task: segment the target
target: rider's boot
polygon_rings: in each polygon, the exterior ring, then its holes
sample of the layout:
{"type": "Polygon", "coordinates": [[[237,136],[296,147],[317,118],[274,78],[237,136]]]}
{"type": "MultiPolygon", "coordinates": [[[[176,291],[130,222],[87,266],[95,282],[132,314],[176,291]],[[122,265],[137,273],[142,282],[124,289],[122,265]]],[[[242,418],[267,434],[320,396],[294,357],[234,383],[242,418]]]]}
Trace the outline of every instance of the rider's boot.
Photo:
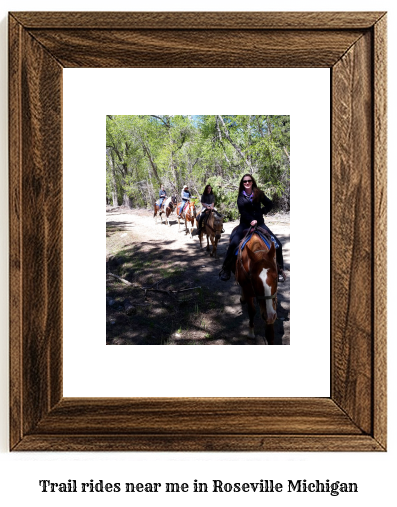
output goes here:
{"type": "Polygon", "coordinates": [[[223,281],[227,281],[230,279],[231,275],[233,259],[231,255],[229,258],[227,257],[224,262],[222,268],[221,272],[219,274],[220,279],[223,281]]]}

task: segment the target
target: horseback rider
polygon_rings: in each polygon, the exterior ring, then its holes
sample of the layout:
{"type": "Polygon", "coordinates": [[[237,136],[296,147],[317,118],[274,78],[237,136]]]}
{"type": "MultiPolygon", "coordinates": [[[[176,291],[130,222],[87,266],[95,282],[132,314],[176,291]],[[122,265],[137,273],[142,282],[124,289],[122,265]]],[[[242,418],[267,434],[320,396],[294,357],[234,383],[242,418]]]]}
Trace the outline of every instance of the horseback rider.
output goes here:
{"type": "Polygon", "coordinates": [[[279,246],[276,246],[276,258],[279,273],[285,281],[285,277],[281,242],[270,230],[264,223],[263,215],[268,213],[272,209],[273,205],[271,200],[265,196],[264,192],[259,189],[254,178],[251,174],[245,174],[240,181],[237,203],[238,209],[240,213],[240,223],[232,233],[229,245],[223,265],[222,269],[219,275],[222,281],[226,281],[230,279],[231,273],[235,260],[235,251],[249,228],[256,225],[267,231],[275,239],[279,246]]]}
{"type": "Polygon", "coordinates": [[[180,209],[178,213],[178,217],[181,218],[181,215],[185,205],[189,200],[190,202],[191,194],[188,189],[188,185],[184,185],[184,186],[181,192],[181,197],[182,201],[180,209]]]}
{"type": "Polygon", "coordinates": [[[205,214],[207,210],[213,210],[214,208],[215,201],[215,197],[212,191],[212,189],[211,185],[207,184],[204,190],[202,195],[201,200],[202,209],[198,219],[199,225],[199,226],[198,230],[200,231],[202,226],[202,222],[204,218],[205,214]]]}
{"type": "Polygon", "coordinates": [[[162,205],[162,204],[164,200],[167,196],[166,192],[163,185],[162,184],[159,193],[159,210],[161,209],[162,205]]]}

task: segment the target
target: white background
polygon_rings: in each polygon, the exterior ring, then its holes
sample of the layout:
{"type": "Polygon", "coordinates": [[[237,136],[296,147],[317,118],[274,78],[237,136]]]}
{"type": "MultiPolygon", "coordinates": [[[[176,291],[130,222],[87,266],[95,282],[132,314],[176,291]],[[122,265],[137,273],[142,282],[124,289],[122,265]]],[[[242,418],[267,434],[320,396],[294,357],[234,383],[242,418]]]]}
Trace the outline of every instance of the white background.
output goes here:
{"type": "MultiPolygon", "coordinates": [[[[75,479],[81,482],[102,479],[107,482],[151,481],[162,482],[210,482],[213,478],[228,481],[256,481],[262,479],[272,479],[281,483],[291,479],[356,481],[359,486],[359,494],[334,497],[315,494],[283,494],[272,496],[231,494],[205,494],[204,501],[209,505],[227,504],[232,505],[246,501],[253,505],[283,505],[293,501],[295,505],[327,505],[331,503],[343,506],[380,504],[387,506],[395,504],[395,471],[397,463],[396,432],[396,375],[394,365],[396,358],[396,328],[393,318],[393,293],[389,295],[388,351],[389,363],[389,436],[387,453],[151,453],[41,453],[19,454],[8,452],[8,350],[7,325],[8,321],[7,200],[7,80],[7,11],[32,10],[33,4],[27,1],[5,0],[1,13],[1,52],[0,147],[0,193],[1,240],[0,261],[1,272],[0,297],[1,321],[0,346],[0,496],[3,505],[28,503],[32,505],[69,505],[72,501],[75,505],[96,506],[109,505],[110,500],[115,505],[151,505],[155,503],[178,505],[203,505],[203,496],[189,493],[129,496],[125,494],[44,494],[39,492],[38,481],[43,478],[58,482],[75,479]]],[[[228,2],[206,1],[186,3],[174,1],[160,2],[148,1],[144,3],[129,1],[97,2],[93,4],[84,0],[56,4],[39,0],[33,5],[36,10],[105,10],[242,10],[298,10],[378,10],[389,10],[389,48],[396,48],[396,7],[392,0],[378,2],[339,0],[318,2],[302,1],[298,3],[291,1],[268,2],[264,1],[228,2]]],[[[389,73],[389,167],[396,167],[395,145],[396,131],[395,126],[396,102],[395,57],[390,50],[389,73]]],[[[396,215],[395,172],[389,171],[389,221],[392,225],[396,215]]],[[[396,280],[395,267],[391,262],[388,267],[390,288],[396,280]]],[[[394,241],[390,238],[389,251],[393,253],[394,241]]]]}
{"type": "MultiPolygon", "coordinates": [[[[64,396],[237,396],[258,397],[329,396],[330,360],[330,167],[330,69],[65,69],[63,73],[64,147],[64,396]],[[209,114],[232,109],[235,114],[289,114],[291,118],[291,267],[291,346],[285,347],[237,347],[114,347],[106,346],[105,329],[105,288],[104,277],[105,231],[103,198],[105,186],[105,114],[148,114],[156,110],[158,114],[209,114]],[[307,236],[301,230],[310,216],[310,236],[314,237],[321,260],[321,282],[314,276],[316,297],[308,297],[305,265],[308,260],[307,236]],[[91,191],[88,213],[82,218],[81,207],[76,205],[76,181],[91,191]],[[217,95],[207,86],[208,82],[231,83],[230,89],[217,95]],[[314,181],[321,191],[313,192],[307,190],[314,181]],[[240,93],[248,84],[250,88],[250,94],[240,93]],[[89,298],[84,297],[84,287],[89,288],[89,298]],[[81,292],[76,293],[76,283],[79,279],[81,292]]],[[[198,248],[198,243],[193,241],[191,248],[198,248]]]]}

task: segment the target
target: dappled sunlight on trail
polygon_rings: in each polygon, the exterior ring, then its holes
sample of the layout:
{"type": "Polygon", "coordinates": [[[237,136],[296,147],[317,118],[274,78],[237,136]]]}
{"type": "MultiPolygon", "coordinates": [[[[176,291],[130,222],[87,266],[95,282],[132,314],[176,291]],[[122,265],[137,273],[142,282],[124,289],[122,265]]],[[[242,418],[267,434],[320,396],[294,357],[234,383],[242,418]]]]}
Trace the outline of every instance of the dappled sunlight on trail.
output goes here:
{"type": "MultiPolygon", "coordinates": [[[[225,233],[221,237],[218,248],[219,259],[212,258],[206,250],[206,240],[201,250],[196,228],[192,239],[178,228],[175,217],[171,215],[171,228],[160,222],[155,224],[151,211],[119,209],[118,214],[114,210],[106,215],[107,244],[106,261],[106,270],[125,280],[129,285],[107,276],[107,344],[126,344],[231,345],[250,345],[263,342],[264,326],[258,310],[255,319],[256,341],[247,339],[248,327],[248,316],[240,301],[240,290],[232,278],[228,283],[220,281],[218,276],[228,244],[230,233],[237,222],[224,224],[225,233]],[[130,314],[126,314],[126,300],[133,309],[130,314]]],[[[276,344],[289,344],[289,276],[287,281],[279,286],[279,318],[276,322],[276,344]]],[[[279,229],[274,228],[269,219],[265,220],[283,242],[286,268],[289,275],[289,223],[285,222],[279,229]]]]}

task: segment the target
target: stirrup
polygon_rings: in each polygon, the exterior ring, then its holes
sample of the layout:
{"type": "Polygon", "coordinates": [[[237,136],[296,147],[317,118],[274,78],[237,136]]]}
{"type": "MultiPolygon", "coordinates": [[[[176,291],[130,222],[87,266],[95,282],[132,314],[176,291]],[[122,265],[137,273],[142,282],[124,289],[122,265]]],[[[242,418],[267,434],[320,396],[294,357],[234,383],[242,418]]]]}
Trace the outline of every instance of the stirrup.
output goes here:
{"type": "Polygon", "coordinates": [[[285,282],[287,277],[284,271],[284,270],[279,269],[281,270],[278,271],[278,281],[281,282],[285,282]]]}

